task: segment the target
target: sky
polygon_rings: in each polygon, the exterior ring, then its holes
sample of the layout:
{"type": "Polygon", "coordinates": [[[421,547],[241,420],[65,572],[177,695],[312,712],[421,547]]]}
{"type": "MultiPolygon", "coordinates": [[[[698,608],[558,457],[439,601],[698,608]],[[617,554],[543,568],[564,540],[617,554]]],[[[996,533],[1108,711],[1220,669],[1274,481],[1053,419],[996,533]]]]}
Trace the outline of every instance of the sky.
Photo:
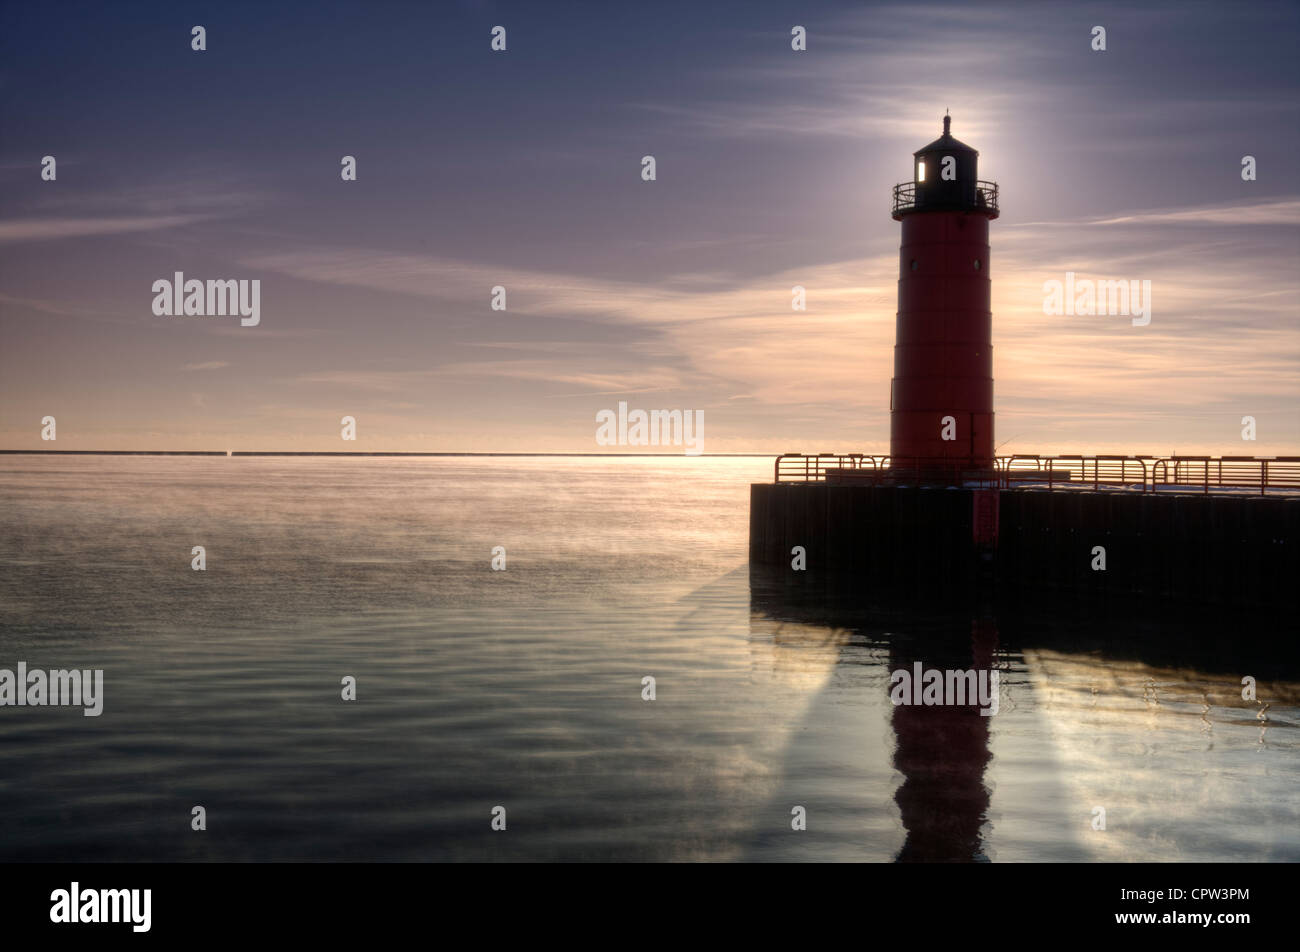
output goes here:
{"type": "Polygon", "coordinates": [[[749,1],[734,3],[260,3],[6,4],[0,13],[0,449],[484,452],[599,452],[596,414],[617,407],[703,411],[705,453],[887,452],[901,226],[890,217],[891,187],[912,177],[911,153],[938,137],[946,109],[956,137],[980,151],[980,178],[999,182],[1002,216],[991,224],[996,430],[998,453],[1300,454],[1300,70],[1300,3],[872,4],[749,1]],[[260,281],[260,324],[244,327],[236,316],[155,316],[153,283],[178,271],[188,278],[260,281]],[[1078,278],[1151,281],[1151,319],[1044,314],[1044,282],[1078,278]],[[792,286],[806,287],[807,310],[792,311],[792,286]],[[807,28],[807,50],[791,50],[793,26],[807,28]],[[40,439],[45,416],[57,419],[57,441],[40,439]],[[344,155],[356,157],[356,181],[340,177],[344,155]],[[356,441],[342,441],[342,417],[356,419],[356,441]],[[1256,180],[1242,181],[1244,155],[1256,157],[1256,180]],[[1242,417],[1255,417],[1256,441],[1242,440],[1242,417]],[[492,310],[492,287],[506,288],[506,310],[492,310]],[[193,26],[206,29],[206,50],[191,49],[193,26]],[[496,25],[506,28],[506,51],[490,48],[496,25]],[[655,156],[655,181],[642,180],[644,155],[655,156]],[[1092,50],[1095,25],[1106,28],[1106,50],[1092,50]],[[55,156],[56,180],[42,179],[44,156],[55,156]]]}

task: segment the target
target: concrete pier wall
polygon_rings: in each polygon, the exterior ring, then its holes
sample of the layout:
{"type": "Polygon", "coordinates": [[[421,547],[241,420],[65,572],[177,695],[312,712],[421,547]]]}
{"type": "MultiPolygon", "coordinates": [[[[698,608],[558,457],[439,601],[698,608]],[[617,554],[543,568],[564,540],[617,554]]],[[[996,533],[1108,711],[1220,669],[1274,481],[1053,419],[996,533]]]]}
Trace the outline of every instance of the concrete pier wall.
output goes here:
{"type": "Polygon", "coordinates": [[[813,483],[754,484],[751,488],[750,564],[791,570],[792,547],[805,547],[808,573],[840,579],[855,587],[954,594],[969,589],[1028,590],[1300,610],[1300,498],[1106,491],[1014,489],[997,491],[996,543],[974,541],[976,490],[961,489],[844,485],[813,483]],[[1105,570],[1094,570],[1097,545],[1105,549],[1105,570]]]}

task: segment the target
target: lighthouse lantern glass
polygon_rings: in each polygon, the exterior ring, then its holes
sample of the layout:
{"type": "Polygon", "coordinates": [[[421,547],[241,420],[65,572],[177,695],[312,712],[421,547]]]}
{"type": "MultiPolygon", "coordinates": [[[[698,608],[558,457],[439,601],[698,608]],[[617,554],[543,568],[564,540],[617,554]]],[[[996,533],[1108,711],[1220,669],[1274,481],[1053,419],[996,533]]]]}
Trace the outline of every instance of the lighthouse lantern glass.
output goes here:
{"type": "Polygon", "coordinates": [[[925,161],[918,161],[917,166],[917,175],[916,180],[919,184],[925,181],[925,161]]]}

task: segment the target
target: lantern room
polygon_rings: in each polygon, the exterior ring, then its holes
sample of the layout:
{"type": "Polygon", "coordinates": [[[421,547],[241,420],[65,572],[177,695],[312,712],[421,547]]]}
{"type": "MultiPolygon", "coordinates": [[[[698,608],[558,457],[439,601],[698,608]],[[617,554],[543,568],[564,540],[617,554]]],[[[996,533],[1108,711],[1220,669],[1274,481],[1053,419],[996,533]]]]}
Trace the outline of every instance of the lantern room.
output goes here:
{"type": "Polygon", "coordinates": [[[997,185],[978,181],[978,151],[954,138],[951,133],[951,116],[945,115],[943,122],[943,136],[914,153],[913,181],[895,187],[893,217],[899,219],[905,214],[922,211],[969,211],[988,214],[990,218],[997,218],[997,185]]]}

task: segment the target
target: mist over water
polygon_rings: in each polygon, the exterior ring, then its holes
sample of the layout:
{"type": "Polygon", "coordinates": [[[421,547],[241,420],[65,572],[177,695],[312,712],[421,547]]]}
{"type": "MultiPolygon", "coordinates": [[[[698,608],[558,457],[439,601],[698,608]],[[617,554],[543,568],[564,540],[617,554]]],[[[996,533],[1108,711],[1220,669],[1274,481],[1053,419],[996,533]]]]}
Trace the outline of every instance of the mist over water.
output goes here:
{"type": "Polygon", "coordinates": [[[1300,860],[1297,685],[1289,668],[1234,670],[1231,660],[1141,650],[1143,632],[1116,622],[1104,647],[1076,640],[1068,618],[911,610],[828,617],[781,608],[779,593],[752,591],[747,562],[748,483],[772,478],[768,459],[82,457],[0,456],[0,668],[104,668],[104,714],[87,719],[77,707],[0,707],[0,860],[371,860],[575,859],[1300,860]],[[889,670],[915,660],[960,667],[982,657],[1002,674],[998,715],[890,705],[889,670]],[[1240,700],[1241,676],[1255,676],[1266,708],[1240,700]],[[192,806],[206,807],[208,830],[190,830],[192,806]],[[341,678],[357,678],[357,701],[340,700],[341,678]],[[794,805],[807,808],[807,831],[790,830],[794,805]],[[495,805],[507,807],[508,830],[489,828],[495,805]],[[490,570],[492,547],[506,547],[508,569],[490,570]],[[194,545],[206,547],[206,572],[190,570],[194,545]],[[644,676],[656,678],[657,700],[641,700],[644,676]],[[1106,807],[1107,830],[1090,828],[1096,805],[1106,807]]]}

